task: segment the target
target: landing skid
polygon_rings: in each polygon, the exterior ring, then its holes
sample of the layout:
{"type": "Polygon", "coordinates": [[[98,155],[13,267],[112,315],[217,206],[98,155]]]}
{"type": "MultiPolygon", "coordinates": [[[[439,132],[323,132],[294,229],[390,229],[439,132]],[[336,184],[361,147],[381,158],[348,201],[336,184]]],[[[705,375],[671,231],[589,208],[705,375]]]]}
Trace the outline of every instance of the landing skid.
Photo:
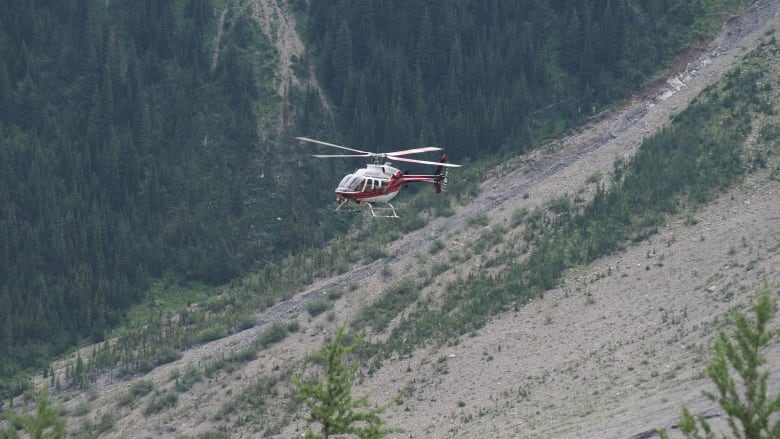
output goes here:
{"type": "Polygon", "coordinates": [[[348,212],[357,212],[370,214],[371,217],[380,218],[400,218],[397,214],[391,203],[384,203],[388,207],[375,207],[372,203],[364,202],[354,206],[345,202],[339,204],[335,211],[348,212]],[[364,205],[367,209],[363,208],[364,205]]]}

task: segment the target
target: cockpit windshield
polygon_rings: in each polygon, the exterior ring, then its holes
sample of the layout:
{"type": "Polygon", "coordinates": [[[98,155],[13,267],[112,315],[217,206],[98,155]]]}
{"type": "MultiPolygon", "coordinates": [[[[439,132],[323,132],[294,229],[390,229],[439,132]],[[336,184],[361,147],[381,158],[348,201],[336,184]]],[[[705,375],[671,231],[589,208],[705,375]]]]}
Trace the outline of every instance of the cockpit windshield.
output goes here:
{"type": "Polygon", "coordinates": [[[365,179],[364,177],[352,174],[349,174],[343,178],[339,184],[337,190],[340,191],[358,191],[362,190],[361,182],[362,184],[365,179]]]}

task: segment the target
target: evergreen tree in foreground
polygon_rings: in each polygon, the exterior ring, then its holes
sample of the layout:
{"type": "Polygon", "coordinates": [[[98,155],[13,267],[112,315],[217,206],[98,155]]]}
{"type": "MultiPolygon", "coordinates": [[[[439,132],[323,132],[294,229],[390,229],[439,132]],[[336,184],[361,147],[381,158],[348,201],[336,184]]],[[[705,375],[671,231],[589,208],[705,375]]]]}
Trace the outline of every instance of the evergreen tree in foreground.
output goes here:
{"type": "Polygon", "coordinates": [[[386,427],[380,415],[386,407],[373,407],[366,396],[355,399],[352,394],[352,380],[358,368],[357,364],[351,365],[347,364],[347,356],[361,345],[362,340],[357,340],[351,344],[346,344],[344,328],[339,326],[335,338],[330,342],[325,344],[315,355],[325,368],[325,375],[312,384],[293,378],[299,396],[305,403],[310,412],[308,419],[310,426],[305,435],[306,439],[326,439],[342,435],[350,435],[362,439],[379,439],[396,430],[386,427]],[[310,423],[317,423],[321,425],[319,434],[314,433],[310,423]]]}
{"type": "MultiPolygon", "coordinates": [[[[720,406],[724,413],[734,438],[747,439],[780,438],[780,421],[777,417],[780,412],[780,394],[771,399],[767,395],[768,372],[760,370],[767,363],[762,351],[767,347],[775,332],[766,327],[775,314],[776,301],[769,297],[768,287],[760,292],[754,308],[756,318],[752,322],[744,314],[738,313],[734,316],[735,329],[730,338],[721,331],[714,345],[715,357],[707,368],[707,374],[717,387],[718,393],[704,392],[706,397],[720,406]],[[772,419],[774,424],[770,426],[772,419]]],[[[692,416],[687,407],[683,407],[683,415],[679,428],[686,438],[713,438],[717,437],[708,423],[702,416],[692,416]]],[[[663,432],[661,437],[669,437],[663,432]]]]}
{"type": "MultiPolygon", "coordinates": [[[[15,422],[20,425],[29,438],[34,439],[61,439],[65,437],[65,420],[59,411],[57,407],[51,405],[47,395],[48,391],[45,387],[38,394],[36,398],[36,409],[35,413],[25,414],[17,416],[15,422]]],[[[12,426],[7,432],[8,437],[13,438],[19,438],[19,435],[12,426]]]]}

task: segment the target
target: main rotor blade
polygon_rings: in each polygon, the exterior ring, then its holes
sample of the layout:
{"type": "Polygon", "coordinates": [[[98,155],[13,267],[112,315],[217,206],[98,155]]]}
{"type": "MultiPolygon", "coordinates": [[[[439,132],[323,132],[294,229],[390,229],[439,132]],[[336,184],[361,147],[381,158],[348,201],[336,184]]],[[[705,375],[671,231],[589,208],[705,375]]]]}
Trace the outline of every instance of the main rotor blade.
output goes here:
{"type": "Polygon", "coordinates": [[[296,140],[304,141],[323,145],[341,149],[354,152],[359,152],[357,153],[372,155],[372,153],[347,147],[326,142],[314,139],[303,137],[295,137],[296,140]]]}
{"type": "Polygon", "coordinates": [[[345,154],[341,155],[322,155],[318,154],[312,155],[313,157],[322,158],[340,158],[347,157],[345,158],[356,157],[369,157],[372,155],[367,153],[368,154],[359,154],[349,155],[345,154]]]}
{"type": "Polygon", "coordinates": [[[398,161],[414,163],[433,165],[437,166],[452,167],[461,167],[461,165],[454,164],[445,162],[437,162],[412,159],[402,157],[390,156],[388,154],[388,158],[398,161]]]}
{"type": "Polygon", "coordinates": [[[389,156],[393,156],[413,154],[426,152],[437,151],[443,150],[442,148],[436,147],[420,147],[418,148],[410,149],[406,150],[384,153],[384,155],[389,156]]]}

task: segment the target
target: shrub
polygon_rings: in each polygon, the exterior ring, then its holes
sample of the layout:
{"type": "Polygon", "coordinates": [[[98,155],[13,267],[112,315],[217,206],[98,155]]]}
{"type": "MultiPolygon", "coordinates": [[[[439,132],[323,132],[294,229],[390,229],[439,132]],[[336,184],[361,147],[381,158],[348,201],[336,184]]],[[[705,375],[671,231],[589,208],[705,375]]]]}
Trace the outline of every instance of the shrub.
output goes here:
{"type": "Polygon", "coordinates": [[[362,310],[353,322],[353,327],[358,327],[361,325],[371,325],[375,331],[380,331],[387,327],[390,321],[395,317],[410,304],[414,302],[419,296],[420,287],[412,280],[408,279],[404,279],[388,288],[384,295],[373,303],[362,310]]]}
{"type": "Polygon", "coordinates": [[[523,207],[514,210],[511,216],[510,221],[510,227],[514,228],[520,225],[525,219],[529,212],[527,207],[523,207]]]}
{"type": "Polygon", "coordinates": [[[148,416],[154,414],[158,413],[163,410],[175,406],[178,400],[177,394],[167,391],[162,392],[162,393],[155,395],[144,410],[144,415],[148,416]]]}
{"type": "Polygon", "coordinates": [[[485,212],[482,212],[468,218],[467,222],[469,226],[487,226],[489,223],[489,218],[485,212]]]}
{"type": "Polygon", "coordinates": [[[330,308],[331,304],[326,298],[318,298],[308,302],[306,305],[306,309],[311,317],[315,317],[330,308]]]}
{"type": "Polygon", "coordinates": [[[299,331],[300,329],[300,323],[297,319],[295,320],[291,320],[287,325],[287,331],[290,333],[294,333],[299,331]]]}
{"type": "Polygon", "coordinates": [[[383,245],[379,244],[371,244],[365,249],[366,255],[369,261],[377,260],[385,257],[388,255],[387,251],[383,245]]]}
{"type": "Polygon", "coordinates": [[[106,433],[110,431],[114,428],[116,420],[114,415],[110,413],[103,413],[100,419],[100,422],[96,426],[97,434],[106,433]]]}
{"type": "Polygon", "coordinates": [[[603,176],[603,175],[602,171],[598,170],[597,170],[592,173],[586,178],[586,183],[596,183],[600,182],[603,176]]]}
{"type": "Polygon", "coordinates": [[[332,301],[334,301],[338,299],[342,296],[344,291],[342,289],[338,288],[333,288],[326,293],[327,298],[332,301]]]}
{"type": "Polygon", "coordinates": [[[154,386],[153,382],[149,380],[139,380],[132,384],[130,388],[126,394],[122,397],[117,402],[119,406],[126,406],[131,404],[137,399],[149,393],[153,390],[154,386]]]}
{"type": "Polygon", "coordinates": [[[157,366],[175,361],[181,358],[181,353],[177,350],[170,346],[164,346],[158,350],[155,355],[154,360],[155,365],[157,366]]]}
{"type": "Polygon", "coordinates": [[[569,213],[571,209],[571,201],[568,196],[564,195],[556,197],[549,201],[549,207],[554,213],[559,214],[569,213]]]}
{"type": "Polygon", "coordinates": [[[187,391],[193,387],[195,383],[199,382],[201,379],[201,373],[195,366],[189,365],[182,376],[176,378],[175,385],[175,389],[179,392],[183,392],[187,391]]]}
{"type": "Polygon", "coordinates": [[[195,343],[204,343],[222,338],[226,336],[226,332],[224,328],[216,325],[213,325],[201,330],[196,334],[194,339],[195,343]]]}
{"type": "Polygon", "coordinates": [[[261,334],[259,338],[259,342],[263,347],[267,347],[283,339],[287,336],[288,330],[287,326],[282,322],[277,321],[273,323],[261,334]]]}

